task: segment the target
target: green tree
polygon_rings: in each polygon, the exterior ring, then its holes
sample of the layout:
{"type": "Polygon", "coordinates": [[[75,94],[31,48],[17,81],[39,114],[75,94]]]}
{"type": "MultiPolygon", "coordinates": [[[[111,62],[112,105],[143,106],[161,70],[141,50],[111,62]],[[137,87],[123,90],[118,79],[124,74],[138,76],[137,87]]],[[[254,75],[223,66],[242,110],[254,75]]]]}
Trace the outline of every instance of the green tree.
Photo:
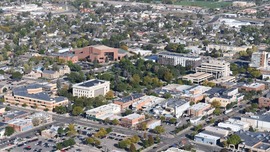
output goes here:
{"type": "Polygon", "coordinates": [[[9,126],[8,125],[5,129],[5,131],[4,135],[9,136],[11,136],[15,131],[13,127],[9,126]]]}
{"type": "Polygon", "coordinates": [[[173,78],[173,76],[171,72],[166,72],[164,76],[164,80],[168,82],[170,82],[173,78]]]}
{"type": "Polygon", "coordinates": [[[230,136],[229,135],[228,141],[227,139],[228,144],[238,145],[241,141],[241,139],[238,135],[234,134],[230,136]]]}
{"type": "Polygon", "coordinates": [[[196,132],[200,131],[203,127],[201,124],[199,125],[198,125],[194,127],[194,131],[196,132]]]}
{"type": "Polygon", "coordinates": [[[127,147],[129,145],[127,141],[128,140],[123,140],[118,143],[118,147],[123,149],[127,147]]]}
{"type": "Polygon", "coordinates": [[[88,144],[92,144],[92,146],[95,142],[94,138],[90,137],[89,137],[87,138],[86,139],[86,143],[88,144]]]}
{"type": "Polygon", "coordinates": [[[177,120],[176,118],[171,118],[169,121],[169,123],[174,124],[176,124],[177,120]]]}
{"type": "Polygon", "coordinates": [[[11,109],[8,105],[6,108],[5,106],[5,111],[10,111],[11,109]]]}
{"type": "Polygon", "coordinates": [[[135,135],[131,137],[130,140],[132,143],[137,143],[141,140],[140,139],[137,135],[135,135]]]}
{"type": "Polygon", "coordinates": [[[124,116],[126,116],[133,113],[132,110],[128,109],[123,113],[121,114],[124,116]]]}
{"type": "Polygon", "coordinates": [[[165,132],[165,129],[161,126],[157,126],[154,128],[154,132],[158,134],[161,134],[165,132]]]}
{"type": "Polygon", "coordinates": [[[57,143],[56,146],[57,149],[60,150],[64,148],[62,144],[63,143],[57,143]]]}
{"type": "Polygon", "coordinates": [[[72,111],[72,115],[77,116],[83,113],[83,108],[79,106],[75,106],[77,107],[74,107],[72,111]]]}
{"type": "Polygon", "coordinates": [[[131,82],[134,87],[137,87],[139,84],[141,80],[139,75],[138,74],[134,74],[131,79],[131,82]]]}
{"type": "Polygon", "coordinates": [[[21,79],[23,75],[19,72],[13,72],[11,76],[12,79],[21,79]]]}
{"type": "Polygon", "coordinates": [[[216,108],[213,112],[213,114],[218,115],[222,114],[221,113],[221,112],[220,108],[216,108]]]}
{"type": "Polygon", "coordinates": [[[142,122],[139,126],[139,129],[145,131],[147,128],[147,123],[146,122],[142,122]]]}
{"type": "Polygon", "coordinates": [[[119,120],[115,119],[113,120],[112,121],[113,126],[114,125],[118,125],[119,124],[119,120]]]}
{"type": "Polygon", "coordinates": [[[255,132],[254,128],[251,126],[249,128],[250,133],[251,132],[255,132]]]}
{"type": "Polygon", "coordinates": [[[163,122],[164,122],[166,118],[164,117],[166,116],[160,116],[160,120],[163,122]]]}
{"type": "Polygon", "coordinates": [[[73,136],[77,134],[77,132],[75,128],[75,125],[73,124],[69,124],[68,127],[68,136],[73,136]]]}
{"type": "Polygon", "coordinates": [[[59,114],[63,114],[67,113],[67,111],[66,107],[65,107],[61,105],[62,106],[59,106],[55,107],[53,111],[59,114]]]}
{"type": "Polygon", "coordinates": [[[57,131],[57,132],[59,135],[63,135],[65,132],[65,130],[61,127],[59,127],[57,131]]]}
{"type": "Polygon", "coordinates": [[[173,96],[169,93],[166,93],[163,95],[165,99],[168,99],[172,97],[173,96]]]}
{"type": "Polygon", "coordinates": [[[136,152],[136,148],[134,144],[132,143],[130,146],[130,152],[136,152]]]}
{"type": "Polygon", "coordinates": [[[24,107],[27,107],[27,104],[25,103],[21,105],[24,107]]]}
{"type": "Polygon", "coordinates": [[[107,128],[106,129],[106,133],[109,133],[113,131],[111,127],[107,128]]]}
{"type": "Polygon", "coordinates": [[[149,135],[148,138],[148,142],[150,146],[154,144],[154,139],[152,135],[149,135]]]}

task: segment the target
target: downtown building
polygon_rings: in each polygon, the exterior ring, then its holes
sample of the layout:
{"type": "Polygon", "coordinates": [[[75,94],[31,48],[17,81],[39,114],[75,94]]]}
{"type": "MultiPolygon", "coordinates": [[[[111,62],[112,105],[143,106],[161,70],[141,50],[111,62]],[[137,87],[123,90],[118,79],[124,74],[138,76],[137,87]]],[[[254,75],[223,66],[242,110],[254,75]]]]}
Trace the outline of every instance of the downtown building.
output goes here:
{"type": "MultiPolygon", "coordinates": [[[[47,88],[40,84],[30,84],[30,85],[19,87],[12,90],[12,92],[8,92],[5,96],[4,94],[4,99],[6,103],[14,105],[19,105],[23,106],[24,105],[31,107],[33,107],[37,109],[44,110],[52,111],[55,107],[68,104],[68,99],[65,97],[59,96],[55,97],[48,93],[54,91],[52,90],[46,90],[47,88]]],[[[50,89],[52,89],[52,88],[48,88],[50,89]]]]}
{"type": "Polygon", "coordinates": [[[90,98],[96,97],[100,95],[104,96],[110,89],[110,82],[108,81],[101,80],[97,79],[93,79],[91,80],[90,80],[75,84],[72,86],[73,92],[73,96],[81,97],[85,97],[90,98]]]}
{"type": "Polygon", "coordinates": [[[168,65],[174,65],[172,66],[180,65],[184,67],[188,67],[189,66],[193,68],[194,68],[200,65],[201,63],[201,58],[198,56],[194,56],[183,54],[167,52],[162,52],[158,54],[158,62],[159,64],[168,65]]]}
{"type": "Polygon", "coordinates": [[[216,79],[223,77],[226,77],[230,75],[230,63],[225,61],[217,60],[213,59],[209,59],[207,60],[202,62],[200,66],[196,68],[196,72],[203,72],[212,74],[216,79]]]}

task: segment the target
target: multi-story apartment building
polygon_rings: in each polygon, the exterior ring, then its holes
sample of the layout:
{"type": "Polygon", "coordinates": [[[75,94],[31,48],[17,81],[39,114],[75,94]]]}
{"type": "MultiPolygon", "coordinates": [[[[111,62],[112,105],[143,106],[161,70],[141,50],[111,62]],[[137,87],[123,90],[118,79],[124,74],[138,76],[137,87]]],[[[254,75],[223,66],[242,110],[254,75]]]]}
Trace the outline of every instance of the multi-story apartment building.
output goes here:
{"type": "Polygon", "coordinates": [[[19,87],[12,90],[12,92],[9,92],[5,95],[4,96],[5,102],[9,104],[20,105],[24,105],[37,108],[38,109],[51,111],[57,106],[65,105],[68,104],[68,99],[64,97],[60,96],[56,97],[52,97],[48,92],[43,90],[44,89],[44,85],[38,84],[30,84],[30,85],[19,87]]]}
{"type": "Polygon", "coordinates": [[[196,72],[204,72],[208,73],[213,74],[214,77],[217,78],[225,77],[230,75],[230,64],[229,62],[212,59],[208,59],[210,60],[207,60],[201,63],[201,66],[200,66],[196,68],[196,72]]]}
{"type": "Polygon", "coordinates": [[[90,119],[99,120],[103,120],[107,118],[113,116],[111,115],[117,114],[121,112],[121,106],[116,104],[111,103],[106,105],[105,105],[86,111],[86,118],[90,119]]]}
{"type": "Polygon", "coordinates": [[[263,68],[267,67],[268,63],[268,55],[269,57],[268,53],[263,51],[264,52],[256,52],[252,53],[251,61],[249,65],[251,67],[258,68],[263,67],[263,68]]]}
{"type": "Polygon", "coordinates": [[[96,97],[100,95],[104,96],[110,89],[110,81],[99,80],[97,79],[92,79],[87,81],[75,84],[72,86],[73,90],[73,96],[82,97],[86,97],[91,98],[96,97]]]}
{"type": "Polygon", "coordinates": [[[180,65],[184,67],[190,66],[194,68],[200,65],[201,63],[201,58],[197,56],[193,56],[184,54],[174,53],[166,52],[162,52],[158,54],[158,63],[166,65],[174,65],[172,66],[180,65]]]}

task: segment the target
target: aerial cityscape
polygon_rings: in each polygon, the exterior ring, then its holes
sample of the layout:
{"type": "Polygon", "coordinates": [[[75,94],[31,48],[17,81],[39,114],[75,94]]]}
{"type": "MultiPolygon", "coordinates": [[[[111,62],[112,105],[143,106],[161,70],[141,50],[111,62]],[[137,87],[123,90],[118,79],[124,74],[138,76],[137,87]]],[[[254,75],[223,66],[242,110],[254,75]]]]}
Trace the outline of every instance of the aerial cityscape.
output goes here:
{"type": "Polygon", "coordinates": [[[0,0],[0,152],[270,152],[270,0],[0,0]]]}

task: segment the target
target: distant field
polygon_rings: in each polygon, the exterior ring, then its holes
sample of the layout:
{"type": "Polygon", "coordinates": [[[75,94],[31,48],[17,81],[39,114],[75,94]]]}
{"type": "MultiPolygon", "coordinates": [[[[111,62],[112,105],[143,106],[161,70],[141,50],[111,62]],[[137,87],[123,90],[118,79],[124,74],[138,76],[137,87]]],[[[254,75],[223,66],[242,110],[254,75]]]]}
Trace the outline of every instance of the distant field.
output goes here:
{"type": "Polygon", "coordinates": [[[195,6],[209,8],[220,8],[225,7],[231,5],[231,2],[216,2],[202,1],[194,0],[194,3],[193,1],[183,0],[181,1],[179,1],[175,3],[176,5],[191,6],[195,6]]]}

